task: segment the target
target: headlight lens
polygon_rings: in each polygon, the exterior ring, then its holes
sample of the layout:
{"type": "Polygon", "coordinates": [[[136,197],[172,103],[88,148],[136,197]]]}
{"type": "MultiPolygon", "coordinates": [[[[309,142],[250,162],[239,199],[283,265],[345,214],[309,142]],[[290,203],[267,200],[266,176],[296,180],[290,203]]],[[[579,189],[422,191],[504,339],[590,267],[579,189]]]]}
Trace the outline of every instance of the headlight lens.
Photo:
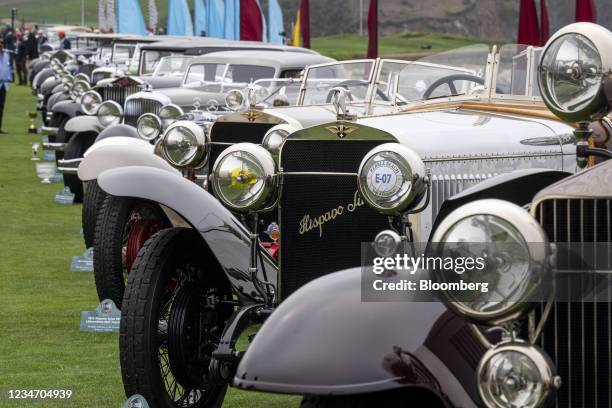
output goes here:
{"type": "Polygon", "coordinates": [[[69,93],[71,90],[74,82],[74,78],[71,75],[67,74],[62,77],[63,90],[64,92],[69,93]]]}
{"type": "Polygon", "coordinates": [[[119,124],[121,121],[123,113],[122,107],[117,103],[113,101],[106,101],[100,105],[97,111],[97,115],[100,122],[102,126],[107,127],[113,125],[119,124]]]}
{"type": "Polygon", "coordinates": [[[575,114],[589,109],[591,105],[599,95],[603,76],[603,70],[601,57],[595,45],[583,35],[575,33],[568,33],[557,38],[547,47],[540,66],[540,79],[541,93],[545,101],[552,108],[553,112],[557,111],[562,114],[575,114]]]}
{"type": "Polygon", "coordinates": [[[263,147],[248,143],[240,143],[227,148],[216,161],[213,168],[213,188],[217,196],[225,205],[234,210],[240,212],[258,211],[270,205],[276,193],[276,183],[274,177],[277,170],[273,159],[269,152],[263,147]]]}
{"type": "Polygon", "coordinates": [[[183,115],[183,110],[178,106],[173,104],[169,104],[162,107],[159,113],[159,117],[161,121],[162,127],[165,131],[172,123],[174,123],[179,116],[183,115]]]}
{"type": "Polygon", "coordinates": [[[84,113],[88,115],[94,115],[102,102],[102,97],[98,92],[94,91],[86,91],[81,98],[81,108],[84,113]]]}
{"type": "Polygon", "coordinates": [[[82,80],[77,80],[73,85],[71,91],[71,96],[75,99],[77,99],[84,95],[85,93],[86,92],[90,90],[90,84],[82,80]]]}
{"type": "Polygon", "coordinates": [[[192,167],[200,167],[206,163],[208,159],[208,153],[209,143],[208,136],[201,127],[192,122],[184,121],[178,121],[169,127],[164,135],[162,142],[162,149],[164,157],[174,166],[179,168],[192,167]]]}
{"type": "Polygon", "coordinates": [[[478,385],[480,394],[487,407],[495,408],[516,407],[524,407],[529,408],[543,406],[545,402],[554,392],[559,385],[559,379],[553,372],[554,366],[547,355],[537,347],[521,342],[512,342],[501,344],[485,353],[478,368],[478,385]]]}
{"type": "Polygon", "coordinates": [[[282,145],[289,135],[297,130],[290,125],[282,124],[273,127],[266,133],[262,141],[262,145],[265,149],[269,151],[275,160],[278,161],[279,157],[280,149],[282,145]]]}
{"type": "Polygon", "coordinates": [[[369,152],[362,161],[358,174],[358,184],[361,195],[371,207],[384,214],[397,214],[415,207],[420,201],[426,191],[426,186],[424,182],[425,168],[424,164],[418,155],[410,149],[397,143],[387,143],[377,147],[369,152]]]}
{"type": "Polygon", "coordinates": [[[140,137],[145,140],[150,141],[154,140],[161,134],[162,130],[162,125],[160,119],[154,114],[147,113],[140,116],[137,123],[137,130],[140,137]]]}
{"type": "Polygon", "coordinates": [[[244,95],[241,91],[237,90],[232,90],[227,93],[225,99],[226,105],[229,109],[234,110],[239,110],[243,106],[245,99],[244,95]]]}
{"type": "Polygon", "coordinates": [[[472,268],[467,272],[458,269],[450,270],[437,269],[430,271],[438,283],[458,283],[462,281],[469,283],[487,283],[487,291],[476,291],[446,290],[442,292],[448,307],[457,313],[479,323],[488,324],[501,324],[519,317],[537,301],[545,301],[545,284],[550,281],[549,247],[545,233],[533,218],[523,209],[514,204],[502,200],[489,199],[471,202],[454,211],[442,221],[434,233],[430,247],[431,255],[441,258],[482,260],[479,268],[472,268]]]}

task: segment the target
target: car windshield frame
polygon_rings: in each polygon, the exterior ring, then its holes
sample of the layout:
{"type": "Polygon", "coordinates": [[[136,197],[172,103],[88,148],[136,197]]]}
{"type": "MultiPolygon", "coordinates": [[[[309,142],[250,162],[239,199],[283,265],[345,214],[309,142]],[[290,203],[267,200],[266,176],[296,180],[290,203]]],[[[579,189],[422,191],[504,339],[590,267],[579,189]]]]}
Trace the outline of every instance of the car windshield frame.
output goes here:
{"type": "Polygon", "coordinates": [[[220,93],[222,93],[226,87],[230,89],[242,89],[251,83],[251,81],[247,82],[227,82],[225,81],[231,66],[251,66],[269,69],[272,71],[272,75],[267,76],[258,79],[265,79],[276,78],[278,75],[278,69],[275,67],[267,65],[247,64],[227,62],[209,62],[198,62],[190,64],[187,68],[181,82],[181,88],[200,88],[212,85],[220,85],[220,93]],[[218,75],[220,79],[215,78],[215,81],[201,81],[197,84],[194,82],[188,82],[188,78],[193,67],[198,66],[204,66],[206,65],[212,65],[223,66],[222,74],[218,75]]]}

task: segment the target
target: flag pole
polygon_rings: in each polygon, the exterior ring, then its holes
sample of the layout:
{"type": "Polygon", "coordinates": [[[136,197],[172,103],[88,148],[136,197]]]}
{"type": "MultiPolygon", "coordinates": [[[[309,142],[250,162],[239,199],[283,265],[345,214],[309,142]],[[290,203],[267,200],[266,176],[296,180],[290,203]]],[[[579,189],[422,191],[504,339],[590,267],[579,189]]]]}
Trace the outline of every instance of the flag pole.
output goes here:
{"type": "Polygon", "coordinates": [[[362,36],[363,36],[363,0],[359,0],[359,35],[362,36]]]}

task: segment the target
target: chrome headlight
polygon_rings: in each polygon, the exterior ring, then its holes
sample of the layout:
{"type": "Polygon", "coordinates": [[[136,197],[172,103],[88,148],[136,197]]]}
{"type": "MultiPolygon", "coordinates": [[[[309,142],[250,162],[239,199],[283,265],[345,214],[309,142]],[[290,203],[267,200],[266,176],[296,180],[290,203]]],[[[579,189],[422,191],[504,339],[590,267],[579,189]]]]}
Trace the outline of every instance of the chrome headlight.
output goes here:
{"type": "Polygon", "coordinates": [[[91,90],[84,93],[81,98],[81,109],[85,114],[90,115],[94,115],[97,111],[98,108],[103,101],[101,95],[95,91],[91,90]]]}
{"type": "Polygon", "coordinates": [[[280,149],[282,145],[289,135],[295,132],[297,129],[289,125],[285,124],[281,124],[273,127],[266,133],[262,141],[262,146],[268,150],[276,161],[278,161],[280,149]]]}
{"type": "Polygon", "coordinates": [[[145,113],[138,118],[137,125],[137,131],[140,137],[145,140],[150,141],[154,140],[161,134],[162,130],[162,124],[160,119],[156,115],[149,113],[145,113]]]}
{"type": "Polygon", "coordinates": [[[275,179],[276,165],[270,153],[264,147],[248,143],[240,143],[227,148],[217,159],[213,167],[213,173],[212,186],[217,196],[226,206],[235,211],[241,212],[260,211],[271,204],[276,195],[277,187],[275,179]]]}
{"type": "Polygon", "coordinates": [[[362,161],[358,173],[358,185],[360,193],[368,204],[376,210],[384,214],[397,214],[414,208],[421,200],[426,192],[427,187],[424,179],[426,171],[424,163],[418,155],[409,148],[397,143],[385,143],[369,151],[362,161]]]}
{"type": "Polygon", "coordinates": [[[603,117],[609,110],[609,104],[605,94],[610,92],[604,84],[609,79],[612,69],[612,57],[609,52],[612,47],[612,33],[603,27],[590,23],[575,23],[565,27],[553,35],[546,45],[539,68],[539,84],[542,97],[549,109],[561,119],[572,122],[591,121],[603,117]]]}
{"type": "Polygon", "coordinates": [[[70,93],[71,90],[74,82],[74,80],[73,76],[69,74],[65,74],[62,78],[61,80],[63,87],[63,91],[66,93],[70,93]]]}
{"type": "Polygon", "coordinates": [[[438,283],[447,284],[465,280],[469,283],[486,282],[488,290],[465,293],[459,290],[442,290],[443,298],[448,308],[462,316],[482,324],[498,325],[516,319],[532,307],[535,301],[542,301],[546,300],[545,289],[550,280],[551,273],[548,241],[545,233],[533,217],[521,207],[506,201],[495,199],[485,199],[472,202],[453,211],[440,223],[433,236],[430,251],[434,252],[435,257],[457,259],[458,255],[464,259],[481,260],[479,268],[472,268],[469,272],[454,270],[431,270],[433,277],[438,283]]]}
{"type": "Polygon", "coordinates": [[[77,99],[84,95],[85,93],[91,89],[89,83],[82,80],[79,80],[75,81],[70,92],[71,93],[71,97],[76,100],[77,99]]]}
{"type": "Polygon", "coordinates": [[[162,107],[159,113],[159,117],[161,121],[162,127],[165,131],[172,123],[176,121],[176,119],[184,113],[182,109],[178,106],[174,104],[169,104],[162,107]]]}
{"type": "Polygon", "coordinates": [[[519,407],[532,408],[544,406],[547,400],[551,398],[560,385],[560,378],[556,376],[554,365],[546,354],[538,347],[519,341],[513,341],[499,344],[486,352],[481,361],[477,370],[478,376],[478,387],[481,398],[487,407],[494,408],[519,407]]]}
{"type": "Polygon", "coordinates": [[[123,114],[123,110],[121,106],[117,102],[111,101],[106,101],[101,104],[97,110],[97,116],[99,121],[103,127],[107,127],[113,125],[120,124],[123,114]]]}
{"type": "Polygon", "coordinates": [[[161,142],[162,156],[174,166],[180,168],[191,167],[198,168],[206,164],[209,154],[209,137],[201,127],[193,122],[185,121],[178,121],[171,125],[166,131],[161,142]]]}
{"type": "Polygon", "coordinates": [[[227,107],[231,110],[235,111],[240,109],[244,104],[245,100],[245,96],[241,91],[237,90],[231,90],[226,94],[225,101],[227,107]]]}
{"type": "Polygon", "coordinates": [[[91,81],[88,75],[84,73],[79,73],[75,75],[75,81],[84,81],[89,85],[91,81]]]}

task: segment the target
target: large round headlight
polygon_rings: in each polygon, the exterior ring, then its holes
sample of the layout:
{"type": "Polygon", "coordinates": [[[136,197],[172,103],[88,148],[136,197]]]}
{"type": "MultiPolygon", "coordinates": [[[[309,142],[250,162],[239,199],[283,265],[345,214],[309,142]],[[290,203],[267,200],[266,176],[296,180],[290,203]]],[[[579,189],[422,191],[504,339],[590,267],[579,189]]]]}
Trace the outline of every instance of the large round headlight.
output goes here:
{"type": "Polygon", "coordinates": [[[603,117],[609,110],[609,105],[605,95],[606,91],[603,83],[609,79],[612,68],[612,59],[609,55],[609,51],[612,46],[612,33],[603,27],[590,23],[576,23],[565,27],[553,35],[546,45],[539,68],[539,84],[542,97],[549,109],[563,120],[574,122],[585,121],[591,121],[603,117]]]}
{"type": "Polygon", "coordinates": [[[95,91],[91,90],[84,93],[81,98],[81,108],[84,113],[88,115],[94,115],[97,111],[98,108],[102,102],[102,98],[100,94],[95,91]]]}
{"type": "Polygon", "coordinates": [[[86,92],[90,90],[90,86],[89,83],[82,80],[77,80],[72,86],[71,92],[71,96],[75,99],[77,99],[84,95],[85,93],[86,92]]]}
{"type": "Polygon", "coordinates": [[[67,93],[71,91],[74,81],[74,80],[73,76],[69,74],[65,74],[62,78],[61,80],[63,87],[63,91],[67,93]]]}
{"type": "Polygon", "coordinates": [[[481,360],[478,369],[478,385],[480,396],[487,407],[494,408],[519,407],[531,408],[545,406],[548,399],[553,396],[561,381],[554,371],[554,365],[546,354],[538,347],[522,342],[516,341],[501,344],[487,351],[481,360]]]}
{"type": "Polygon", "coordinates": [[[186,121],[178,121],[171,125],[166,131],[161,143],[163,155],[173,166],[181,168],[190,167],[198,168],[204,165],[208,161],[209,143],[208,136],[201,127],[192,122],[186,121]]]}
{"type": "Polygon", "coordinates": [[[183,115],[183,110],[178,106],[174,104],[169,104],[162,107],[159,113],[159,117],[161,121],[162,127],[165,131],[172,123],[174,123],[179,116],[183,115]]]}
{"type": "Polygon", "coordinates": [[[107,127],[113,125],[119,124],[121,121],[123,113],[123,109],[117,102],[111,101],[106,101],[99,106],[97,113],[98,119],[103,127],[107,127]]]}
{"type": "Polygon", "coordinates": [[[358,182],[359,190],[364,199],[371,207],[384,214],[397,214],[415,207],[420,202],[426,191],[427,186],[424,181],[426,171],[424,163],[416,153],[407,147],[396,143],[386,143],[375,148],[368,153],[362,161],[358,173],[358,182]]]}
{"type": "Polygon", "coordinates": [[[431,258],[452,260],[453,268],[434,267],[430,271],[433,278],[442,288],[443,299],[451,310],[478,323],[496,325],[518,318],[537,302],[547,300],[546,291],[551,282],[548,240],[543,230],[527,211],[513,203],[496,199],[486,199],[472,202],[455,210],[442,221],[434,233],[429,249],[431,258]],[[486,290],[467,291],[460,283],[486,285],[486,290]]]}
{"type": "Polygon", "coordinates": [[[75,81],[82,80],[80,81],[85,81],[89,85],[91,81],[88,75],[84,73],[79,73],[75,75],[75,81]]]}
{"type": "Polygon", "coordinates": [[[227,107],[231,110],[239,110],[243,105],[245,101],[244,95],[241,91],[237,90],[231,90],[226,94],[225,101],[227,107]]]}
{"type": "Polygon", "coordinates": [[[281,124],[273,127],[266,133],[262,141],[262,146],[268,150],[276,161],[278,161],[280,149],[282,145],[289,135],[296,131],[295,127],[285,124],[281,124]]]}
{"type": "Polygon", "coordinates": [[[137,125],[137,130],[140,137],[145,140],[150,141],[154,140],[161,134],[162,130],[162,125],[160,119],[156,115],[149,113],[145,113],[138,118],[137,125]]]}
{"type": "Polygon", "coordinates": [[[259,211],[271,204],[275,196],[277,188],[275,179],[276,169],[275,163],[270,153],[263,147],[249,143],[240,143],[227,148],[217,159],[214,165],[212,185],[217,196],[226,206],[235,211],[242,212],[259,211]]]}

